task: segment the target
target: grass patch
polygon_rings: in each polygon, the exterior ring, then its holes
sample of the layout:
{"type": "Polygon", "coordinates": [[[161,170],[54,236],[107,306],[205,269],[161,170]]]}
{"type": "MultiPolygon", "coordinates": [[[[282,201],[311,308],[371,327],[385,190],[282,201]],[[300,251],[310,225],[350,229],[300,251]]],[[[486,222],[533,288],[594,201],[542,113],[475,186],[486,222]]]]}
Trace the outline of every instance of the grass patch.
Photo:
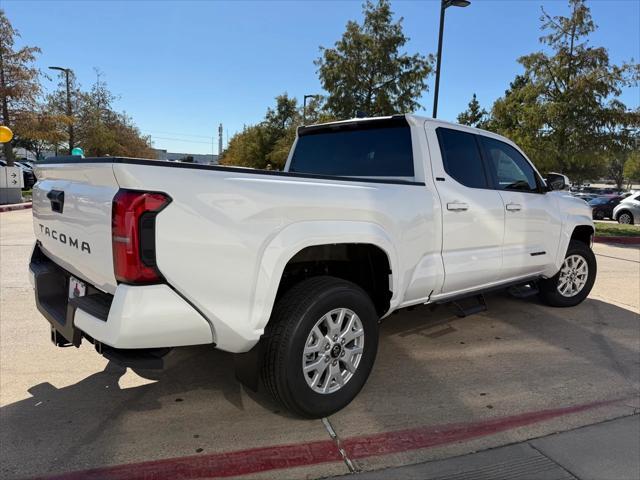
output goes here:
{"type": "Polygon", "coordinates": [[[28,189],[30,190],[23,190],[21,193],[24,202],[32,201],[32,189],[28,189]]]}
{"type": "Polygon", "coordinates": [[[626,225],[614,223],[606,223],[599,222],[595,223],[596,232],[595,236],[629,236],[631,237],[636,236],[640,236],[640,226],[634,225],[626,225]]]}

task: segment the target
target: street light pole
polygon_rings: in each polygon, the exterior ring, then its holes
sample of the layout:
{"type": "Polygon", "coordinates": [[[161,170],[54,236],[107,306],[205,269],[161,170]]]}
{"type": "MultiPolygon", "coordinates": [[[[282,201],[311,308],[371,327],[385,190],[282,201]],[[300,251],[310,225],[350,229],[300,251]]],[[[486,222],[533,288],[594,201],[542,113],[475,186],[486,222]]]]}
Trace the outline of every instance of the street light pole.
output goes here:
{"type": "Polygon", "coordinates": [[[446,9],[451,6],[462,7],[466,7],[470,4],[470,0],[441,0],[439,35],[436,68],[436,75],[434,93],[433,118],[437,118],[437,113],[439,90],[440,76],[442,52],[442,46],[444,26],[445,12],[446,9]]]}
{"type": "Polygon", "coordinates": [[[306,109],[307,99],[310,98],[317,98],[321,96],[319,95],[304,95],[303,100],[303,125],[306,125],[306,109]]]}
{"type": "Polygon", "coordinates": [[[74,147],[75,143],[73,121],[72,115],[73,116],[71,100],[70,85],[70,75],[71,69],[67,68],[57,67],[49,67],[49,69],[54,70],[58,70],[64,72],[65,76],[66,84],[66,114],[69,119],[68,129],[69,143],[69,155],[72,155],[72,151],[74,147]]]}

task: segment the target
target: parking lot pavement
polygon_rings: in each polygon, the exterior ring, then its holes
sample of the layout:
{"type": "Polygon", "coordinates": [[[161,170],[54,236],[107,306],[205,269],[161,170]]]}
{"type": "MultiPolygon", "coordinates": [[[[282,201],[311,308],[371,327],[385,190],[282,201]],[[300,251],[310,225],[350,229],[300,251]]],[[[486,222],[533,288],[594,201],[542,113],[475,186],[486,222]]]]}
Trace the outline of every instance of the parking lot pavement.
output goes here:
{"type": "Polygon", "coordinates": [[[350,406],[322,422],[294,419],[263,395],[246,391],[234,380],[230,355],[203,346],[174,351],[169,368],[159,373],[133,372],[109,363],[84,343],[80,349],[57,349],[50,344],[47,322],[37,313],[27,275],[27,265],[33,239],[30,210],[0,213],[0,478],[12,479],[121,465],[112,469],[81,473],[76,478],[173,478],[200,478],[246,474],[250,478],[314,478],[445,458],[520,441],[624,416],[640,409],[639,396],[640,380],[640,249],[595,245],[600,275],[589,299],[574,309],[554,309],[543,306],[534,299],[517,300],[503,293],[487,296],[489,311],[459,320],[446,305],[432,311],[425,306],[391,316],[382,323],[380,348],[374,370],[365,388],[350,406]]]}

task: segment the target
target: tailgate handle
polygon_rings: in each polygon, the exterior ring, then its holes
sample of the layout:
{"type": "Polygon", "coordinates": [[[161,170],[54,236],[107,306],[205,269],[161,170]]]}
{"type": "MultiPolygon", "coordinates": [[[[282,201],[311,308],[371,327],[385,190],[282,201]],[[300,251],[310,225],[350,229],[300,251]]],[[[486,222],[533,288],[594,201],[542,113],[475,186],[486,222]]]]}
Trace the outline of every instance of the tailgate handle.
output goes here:
{"type": "Polygon", "coordinates": [[[53,212],[62,213],[64,204],[64,191],[58,190],[52,190],[47,193],[47,197],[51,203],[51,208],[53,212]]]}

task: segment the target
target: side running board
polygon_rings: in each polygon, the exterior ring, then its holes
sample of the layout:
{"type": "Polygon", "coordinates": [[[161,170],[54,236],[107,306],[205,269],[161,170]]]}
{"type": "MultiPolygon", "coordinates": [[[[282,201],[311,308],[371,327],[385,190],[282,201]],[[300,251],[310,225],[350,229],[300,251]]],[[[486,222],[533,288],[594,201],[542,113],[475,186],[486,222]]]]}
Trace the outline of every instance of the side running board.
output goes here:
{"type": "Polygon", "coordinates": [[[484,295],[481,294],[451,302],[454,307],[456,311],[456,315],[460,318],[462,318],[488,310],[487,307],[484,295]]]}

